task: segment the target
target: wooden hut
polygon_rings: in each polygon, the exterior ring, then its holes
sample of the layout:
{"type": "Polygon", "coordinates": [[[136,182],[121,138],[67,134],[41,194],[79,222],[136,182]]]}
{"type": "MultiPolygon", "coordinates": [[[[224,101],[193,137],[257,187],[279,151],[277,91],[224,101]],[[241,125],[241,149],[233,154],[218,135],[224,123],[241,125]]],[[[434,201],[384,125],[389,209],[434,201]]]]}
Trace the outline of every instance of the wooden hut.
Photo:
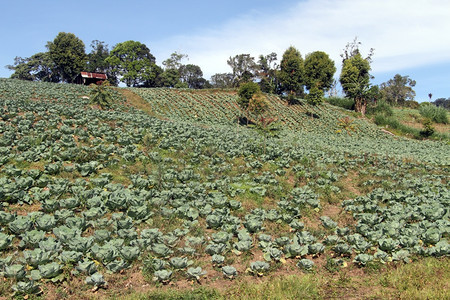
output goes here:
{"type": "Polygon", "coordinates": [[[93,83],[98,85],[102,84],[106,79],[107,81],[107,75],[103,73],[83,72],[82,72],[77,76],[76,81],[77,84],[89,85],[93,83]]]}

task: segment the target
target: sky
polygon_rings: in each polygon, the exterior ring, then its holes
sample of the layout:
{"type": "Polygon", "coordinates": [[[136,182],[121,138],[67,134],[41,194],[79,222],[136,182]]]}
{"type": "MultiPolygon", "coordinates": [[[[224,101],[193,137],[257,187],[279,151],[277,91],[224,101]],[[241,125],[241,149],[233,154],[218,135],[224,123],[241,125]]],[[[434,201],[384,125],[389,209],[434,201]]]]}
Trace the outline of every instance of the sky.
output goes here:
{"type": "Polygon", "coordinates": [[[111,48],[118,43],[133,40],[146,44],[156,58],[159,65],[175,51],[189,55],[183,62],[200,66],[207,80],[216,73],[232,72],[226,62],[229,57],[239,54],[250,54],[257,59],[262,54],[277,53],[280,62],[283,52],[290,46],[296,47],[303,56],[314,51],[324,51],[334,60],[337,68],[336,79],[339,75],[341,64],[340,53],[356,36],[361,43],[360,49],[363,55],[368,54],[370,48],[374,48],[372,67],[373,84],[380,84],[399,74],[415,80],[416,101],[428,101],[428,94],[432,92],[432,99],[450,98],[450,1],[446,0],[242,0],[215,1],[211,0],[132,1],[100,0],[59,1],[55,0],[0,0],[3,14],[0,20],[0,35],[2,42],[0,49],[0,77],[9,77],[12,73],[4,66],[13,64],[15,56],[28,57],[36,53],[46,51],[46,43],[54,39],[59,32],[72,32],[85,43],[87,53],[92,40],[104,41],[111,48]]]}

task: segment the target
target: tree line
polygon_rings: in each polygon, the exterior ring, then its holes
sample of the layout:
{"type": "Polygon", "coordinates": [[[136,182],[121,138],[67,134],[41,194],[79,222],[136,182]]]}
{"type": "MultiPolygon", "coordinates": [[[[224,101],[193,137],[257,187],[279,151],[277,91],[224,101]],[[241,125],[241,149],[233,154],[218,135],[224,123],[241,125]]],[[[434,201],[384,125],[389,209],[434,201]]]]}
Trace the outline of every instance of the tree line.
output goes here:
{"type": "MultiPolygon", "coordinates": [[[[156,65],[156,58],[145,44],[131,40],[116,44],[112,49],[103,41],[95,40],[90,43],[90,52],[86,54],[85,43],[72,33],[60,32],[53,41],[46,42],[47,51],[38,53],[26,58],[16,57],[13,64],[6,67],[13,71],[11,78],[36,81],[74,83],[81,71],[106,73],[111,85],[117,85],[121,82],[130,87],[165,87],[198,89],[207,88],[236,88],[247,82],[256,82],[262,92],[283,95],[291,105],[299,98],[306,98],[310,104],[319,104],[323,99],[325,92],[335,93],[338,82],[334,79],[336,68],[334,61],[324,51],[315,51],[303,57],[298,49],[292,46],[284,52],[279,63],[276,53],[261,55],[256,59],[249,54],[241,54],[230,56],[227,62],[231,69],[230,73],[219,73],[206,80],[200,67],[193,64],[184,64],[183,60],[187,59],[188,55],[175,52],[162,62],[162,66],[156,65]]],[[[379,86],[371,84],[371,63],[374,52],[372,48],[367,56],[363,56],[359,48],[361,43],[356,38],[341,51],[342,65],[339,82],[346,97],[354,100],[354,109],[364,114],[368,103],[380,100],[384,100],[395,105],[402,105],[413,100],[415,95],[413,88],[416,82],[407,76],[398,75],[379,86]]]]}

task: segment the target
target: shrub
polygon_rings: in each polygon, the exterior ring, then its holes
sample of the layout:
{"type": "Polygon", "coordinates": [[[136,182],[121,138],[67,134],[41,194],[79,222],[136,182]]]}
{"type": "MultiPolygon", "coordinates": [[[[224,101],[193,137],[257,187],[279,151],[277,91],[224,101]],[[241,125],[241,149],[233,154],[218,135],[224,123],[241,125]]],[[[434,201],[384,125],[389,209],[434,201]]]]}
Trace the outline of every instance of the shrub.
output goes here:
{"type": "Polygon", "coordinates": [[[256,93],[260,92],[260,88],[258,84],[254,82],[249,82],[242,84],[239,88],[238,93],[239,97],[238,102],[239,106],[244,110],[248,108],[250,100],[256,93]]]}
{"type": "Polygon", "coordinates": [[[404,102],[403,106],[408,108],[417,109],[421,106],[420,105],[417,101],[412,100],[408,100],[404,102]]]}
{"type": "Polygon", "coordinates": [[[392,107],[386,102],[384,101],[380,101],[373,105],[369,106],[367,110],[367,114],[376,115],[383,115],[389,117],[393,116],[393,111],[392,107]]]}
{"type": "Polygon", "coordinates": [[[398,120],[392,117],[390,117],[380,113],[375,115],[374,120],[375,124],[379,126],[386,126],[386,125],[392,128],[396,129],[400,127],[400,124],[398,120]]]}
{"type": "Polygon", "coordinates": [[[308,104],[313,105],[317,105],[323,102],[323,98],[324,94],[323,90],[318,88],[317,86],[313,86],[310,91],[308,95],[306,97],[308,104]]]}
{"type": "Polygon", "coordinates": [[[435,106],[436,105],[427,104],[429,105],[421,105],[419,111],[422,116],[427,119],[429,119],[434,122],[439,123],[447,124],[448,122],[447,112],[444,108],[435,106]]]}
{"type": "Polygon", "coordinates": [[[332,105],[336,106],[341,107],[348,110],[354,110],[354,108],[355,104],[353,99],[346,98],[340,97],[328,97],[330,98],[326,98],[326,101],[332,105]]]}
{"type": "Polygon", "coordinates": [[[428,137],[434,134],[435,129],[434,128],[432,125],[432,121],[429,119],[425,119],[423,122],[424,129],[421,132],[420,130],[420,135],[426,137],[428,137]]]}

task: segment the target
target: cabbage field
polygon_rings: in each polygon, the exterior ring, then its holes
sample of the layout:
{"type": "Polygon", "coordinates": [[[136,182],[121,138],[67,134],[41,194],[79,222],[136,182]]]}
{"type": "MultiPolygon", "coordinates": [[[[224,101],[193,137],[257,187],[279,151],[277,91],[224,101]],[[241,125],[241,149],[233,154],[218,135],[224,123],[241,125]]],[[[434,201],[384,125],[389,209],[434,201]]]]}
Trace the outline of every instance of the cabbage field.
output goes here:
{"type": "Polygon", "coordinates": [[[329,105],[311,107],[304,103],[288,106],[276,96],[268,96],[271,114],[281,122],[277,135],[268,135],[235,122],[239,112],[234,91],[197,91],[170,89],[128,89],[146,101],[154,114],[150,116],[128,105],[120,89],[111,90],[116,104],[109,110],[101,110],[89,104],[89,87],[63,84],[37,83],[0,79],[0,276],[8,288],[2,292],[19,295],[44,294],[68,281],[86,291],[100,289],[113,290],[121,287],[107,283],[137,272],[152,287],[189,281],[199,284],[221,280],[238,281],[246,277],[262,277],[282,271],[315,272],[332,264],[339,268],[362,268],[375,264],[404,264],[425,257],[447,257],[450,252],[448,240],[450,231],[449,206],[450,147],[448,143],[432,141],[415,141],[383,134],[376,126],[329,105]],[[352,131],[339,125],[344,117],[349,117],[354,127],[352,131]]]}

